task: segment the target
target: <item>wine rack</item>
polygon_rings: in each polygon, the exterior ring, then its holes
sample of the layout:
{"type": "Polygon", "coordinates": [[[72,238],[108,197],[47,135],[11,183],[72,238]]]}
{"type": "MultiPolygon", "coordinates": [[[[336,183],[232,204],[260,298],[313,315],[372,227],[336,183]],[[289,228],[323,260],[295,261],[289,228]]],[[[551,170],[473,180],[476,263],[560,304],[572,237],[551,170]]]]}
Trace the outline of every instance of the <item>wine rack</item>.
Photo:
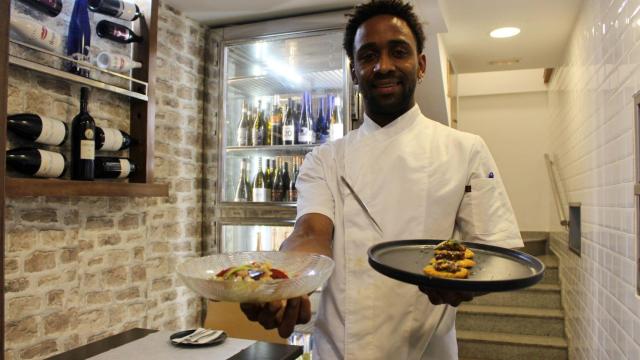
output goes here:
{"type": "MultiPolygon", "coordinates": [[[[0,13],[0,55],[0,117],[3,129],[7,129],[7,77],[12,67],[18,67],[37,72],[59,81],[76,83],[128,97],[130,110],[130,135],[137,140],[129,149],[129,159],[137,165],[137,171],[129,178],[129,182],[87,181],[79,181],[55,179],[15,178],[7,176],[5,167],[6,157],[3,150],[0,160],[3,202],[5,197],[42,196],[124,196],[135,197],[168,196],[168,185],[154,183],[153,174],[155,116],[154,96],[155,72],[155,61],[157,48],[158,0],[149,0],[142,10],[143,15],[135,22],[134,30],[144,38],[143,42],[132,45],[132,58],[141,60],[142,67],[131,71],[131,77],[102,69],[87,63],[80,64],[101,76],[99,80],[83,77],[18,55],[23,50],[57,58],[57,61],[75,61],[67,57],[9,38],[9,21],[11,14],[11,1],[4,2],[0,13]],[[20,49],[14,54],[9,50],[20,49]],[[117,79],[112,82],[103,79],[117,79]]],[[[6,150],[6,131],[0,131],[0,145],[6,150]]]]}

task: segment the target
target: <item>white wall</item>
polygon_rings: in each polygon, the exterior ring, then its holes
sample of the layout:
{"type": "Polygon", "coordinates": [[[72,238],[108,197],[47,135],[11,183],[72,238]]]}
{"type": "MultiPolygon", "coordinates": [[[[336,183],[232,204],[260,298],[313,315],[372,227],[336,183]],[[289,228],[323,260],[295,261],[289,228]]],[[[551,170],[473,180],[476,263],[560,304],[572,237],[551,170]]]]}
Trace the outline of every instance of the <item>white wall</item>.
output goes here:
{"type": "Polygon", "coordinates": [[[616,360],[640,358],[640,300],[636,294],[637,266],[637,239],[634,228],[636,214],[633,191],[634,173],[634,113],[633,94],[640,89],[640,0],[618,1],[585,0],[569,44],[564,62],[553,75],[549,92],[551,148],[558,158],[559,172],[571,202],[582,202],[582,257],[567,251],[566,233],[559,232],[550,245],[560,258],[560,274],[563,285],[563,303],[567,317],[567,333],[570,339],[570,354],[576,359],[616,360]]]}
{"type": "Polygon", "coordinates": [[[458,129],[480,135],[486,142],[497,164],[517,218],[521,231],[548,231],[552,199],[551,190],[543,155],[549,148],[548,134],[549,116],[546,92],[464,97],[458,98],[458,129]]]}

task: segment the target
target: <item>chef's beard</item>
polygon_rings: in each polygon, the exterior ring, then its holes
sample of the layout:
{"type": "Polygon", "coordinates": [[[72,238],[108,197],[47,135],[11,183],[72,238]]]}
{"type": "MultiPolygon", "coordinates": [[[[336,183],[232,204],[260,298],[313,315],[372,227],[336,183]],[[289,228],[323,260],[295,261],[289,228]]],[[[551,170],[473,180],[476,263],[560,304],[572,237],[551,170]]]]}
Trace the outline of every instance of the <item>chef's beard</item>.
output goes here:
{"type": "Polygon", "coordinates": [[[400,81],[402,91],[392,99],[386,99],[378,97],[374,92],[372,85],[362,87],[361,91],[363,96],[366,111],[369,116],[378,114],[395,119],[405,113],[414,105],[414,94],[416,87],[416,81],[407,81],[405,78],[400,81]]]}

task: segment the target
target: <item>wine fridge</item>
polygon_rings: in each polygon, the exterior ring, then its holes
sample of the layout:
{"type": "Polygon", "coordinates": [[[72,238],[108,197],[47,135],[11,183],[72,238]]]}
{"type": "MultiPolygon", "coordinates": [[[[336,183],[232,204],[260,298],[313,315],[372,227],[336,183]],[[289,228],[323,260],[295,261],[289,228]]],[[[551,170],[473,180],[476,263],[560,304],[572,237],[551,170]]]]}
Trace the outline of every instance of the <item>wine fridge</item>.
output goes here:
{"type": "Polygon", "coordinates": [[[215,141],[218,145],[218,157],[216,173],[210,175],[216,178],[215,211],[210,221],[228,224],[217,231],[217,251],[229,251],[278,249],[264,239],[271,236],[270,226],[265,226],[265,231],[231,229],[231,223],[251,218],[255,226],[272,221],[294,222],[297,196],[296,184],[297,176],[307,154],[323,144],[340,138],[350,130],[356,117],[352,115],[355,92],[349,74],[348,58],[342,47],[345,18],[345,10],[327,13],[222,28],[216,55],[219,59],[218,118],[215,141]],[[256,235],[262,236],[262,242],[256,241],[256,235]]]}

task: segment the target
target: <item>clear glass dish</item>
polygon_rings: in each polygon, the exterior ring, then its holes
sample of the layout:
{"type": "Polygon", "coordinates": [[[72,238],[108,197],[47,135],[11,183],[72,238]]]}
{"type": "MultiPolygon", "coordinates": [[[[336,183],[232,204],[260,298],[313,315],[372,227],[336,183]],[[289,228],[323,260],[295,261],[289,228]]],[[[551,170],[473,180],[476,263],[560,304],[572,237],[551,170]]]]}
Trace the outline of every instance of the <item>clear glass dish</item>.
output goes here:
{"type": "Polygon", "coordinates": [[[177,266],[177,273],[184,283],[193,291],[209,300],[248,303],[259,303],[292,298],[310,293],[322,286],[332,273],[335,264],[332,259],[322,255],[298,252],[285,252],[271,251],[269,252],[243,252],[219,254],[198,258],[189,259],[177,266]],[[215,275],[226,268],[247,264],[254,261],[271,263],[272,267],[285,271],[290,279],[280,279],[250,282],[246,281],[222,280],[216,280],[215,275]]]}

